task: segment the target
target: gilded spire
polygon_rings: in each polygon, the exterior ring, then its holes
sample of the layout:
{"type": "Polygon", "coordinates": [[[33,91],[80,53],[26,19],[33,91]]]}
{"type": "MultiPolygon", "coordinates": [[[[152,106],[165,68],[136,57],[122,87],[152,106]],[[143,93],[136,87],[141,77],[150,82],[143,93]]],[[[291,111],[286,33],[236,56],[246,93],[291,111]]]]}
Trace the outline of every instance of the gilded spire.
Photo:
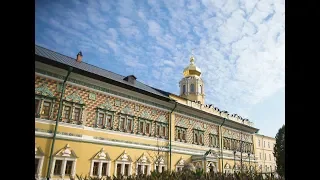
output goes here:
{"type": "Polygon", "coordinates": [[[190,59],[190,63],[193,64],[194,64],[194,53],[193,52],[195,48],[194,49],[193,47],[192,52],[190,59]]]}

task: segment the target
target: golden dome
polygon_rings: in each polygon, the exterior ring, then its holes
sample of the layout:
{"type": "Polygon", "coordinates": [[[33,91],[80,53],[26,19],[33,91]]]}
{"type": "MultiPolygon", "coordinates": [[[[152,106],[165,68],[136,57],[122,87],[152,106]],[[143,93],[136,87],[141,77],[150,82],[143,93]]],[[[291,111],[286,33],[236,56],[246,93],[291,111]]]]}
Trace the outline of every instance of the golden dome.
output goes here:
{"type": "Polygon", "coordinates": [[[194,57],[192,55],[190,58],[190,62],[189,66],[186,67],[183,72],[184,76],[184,77],[188,76],[197,75],[195,76],[200,76],[201,74],[201,69],[195,65],[194,61],[194,57]]]}

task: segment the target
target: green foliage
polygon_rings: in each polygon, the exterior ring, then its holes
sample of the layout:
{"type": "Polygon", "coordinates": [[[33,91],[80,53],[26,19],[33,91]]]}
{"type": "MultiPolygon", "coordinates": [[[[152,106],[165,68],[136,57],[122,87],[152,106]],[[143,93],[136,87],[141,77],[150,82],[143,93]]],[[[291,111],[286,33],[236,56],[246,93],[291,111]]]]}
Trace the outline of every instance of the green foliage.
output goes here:
{"type": "Polygon", "coordinates": [[[285,125],[283,125],[278,131],[275,138],[276,138],[276,143],[274,149],[274,156],[276,159],[277,168],[277,172],[281,177],[285,177],[285,125]]]}
{"type": "MultiPolygon", "coordinates": [[[[118,177],[113,176],[112,180],[167,180],[283,180],[283,178],[275,178],[273,174],[270,173],[266,174],[250,173],[248,172],[244,173],[240,173],[240,172],[232,174],[220,173],[213,173],[215,172],[206,173],[201,169],[199,170],[194,171],[188,170],[184,170],[181,172],[170,172],[166,171],[161,173],[155,172],[151,172],[151,175],[142,175],[142,174],[125,177],[122,176],[118,177]]],[[[80,180],[111,180],[111,177],[104,178],[86,177],[88,176],[82,177],[77,175],[77,179],[80,180]]]]}

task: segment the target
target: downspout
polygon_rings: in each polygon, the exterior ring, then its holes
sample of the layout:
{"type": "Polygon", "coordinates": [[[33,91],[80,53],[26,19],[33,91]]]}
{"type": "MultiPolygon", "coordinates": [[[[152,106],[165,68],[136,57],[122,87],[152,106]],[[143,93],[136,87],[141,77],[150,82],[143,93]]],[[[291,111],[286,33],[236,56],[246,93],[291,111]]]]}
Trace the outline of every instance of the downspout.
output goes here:
{"type": "Polygon", "coordinates": [[[221,128],[225,122],[226,118],[225,117],[222,123],[219,127],[220,135],[220,155],[222,159],[222,168],[221,166],[222,170],[222,174],[223,172],[223,154],[222,141],[223,137],[221,128]]]}
{"type": "Polygon", "coordinates": [[[171,127],[172,118],[171,117],[173,112],[176,108],[177,107],[177,103],[175,100],[175,105],[173,109],[171,110],[170,115],[169,130],[170,128],[169,135],[170,133],[169,138],[169,160],[170,158],[169,163],[169,169],[171,170],[169,170],[171,173],[172,166],[171,168],[172,159],[171,155],[172,157],[172,151],[171,144],[172,140],[171,136],[172,132],[171,127]]]}
{"type": "Polygon", "coordinates": [[[60,117],[61,119],[61,114],[62,108],[63,98],[65,91],[66,82],[69,76],[73,69],[72,67],[69,67],[67,75],[64,80],[62,86],[62,90],[60,98],[58,113],[57,120],[56,118],[56,123],[54,131],[52,143],[50,153],[49,159],[49,163],[47,171],[47,180],[51,179],[50,178],[50,173],[52,162],[52,156],[54,148],[56,136],[57,129],[59,122],[60,117]]]}

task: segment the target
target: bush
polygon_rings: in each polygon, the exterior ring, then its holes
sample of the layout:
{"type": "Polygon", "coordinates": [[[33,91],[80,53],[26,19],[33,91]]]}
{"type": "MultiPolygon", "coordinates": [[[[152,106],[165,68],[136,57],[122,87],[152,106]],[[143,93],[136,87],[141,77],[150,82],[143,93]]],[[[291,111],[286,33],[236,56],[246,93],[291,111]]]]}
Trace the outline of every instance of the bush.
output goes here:
{"type": "Polygon", "coordinates": [[[181,172],[171,172],[171,173],[167,171],[161,173],[155,172],[151,172],[151,175],[144,175],[140,174],[138,175],[134,175],[127,177],[126,178],[122,176],[120,177],[116,177],[114,176],[113,178],[109,177],[100,178],[94,177],[84,176],[86,177],[78,176],[77,174],[77,179],[80,180],[125,180],[123,179],[130,180],[282,180],[285,178],[275,178],[274,174],[270,173],[260,174],[262,173],[240,173],[228,174],[224,173],[224,174],[218,172],[218,173],[211,172],[209,173],[204,173],[202,169],[198,169],[194,171],[188,170],[189,169],[185,169],[181,172]]]}

